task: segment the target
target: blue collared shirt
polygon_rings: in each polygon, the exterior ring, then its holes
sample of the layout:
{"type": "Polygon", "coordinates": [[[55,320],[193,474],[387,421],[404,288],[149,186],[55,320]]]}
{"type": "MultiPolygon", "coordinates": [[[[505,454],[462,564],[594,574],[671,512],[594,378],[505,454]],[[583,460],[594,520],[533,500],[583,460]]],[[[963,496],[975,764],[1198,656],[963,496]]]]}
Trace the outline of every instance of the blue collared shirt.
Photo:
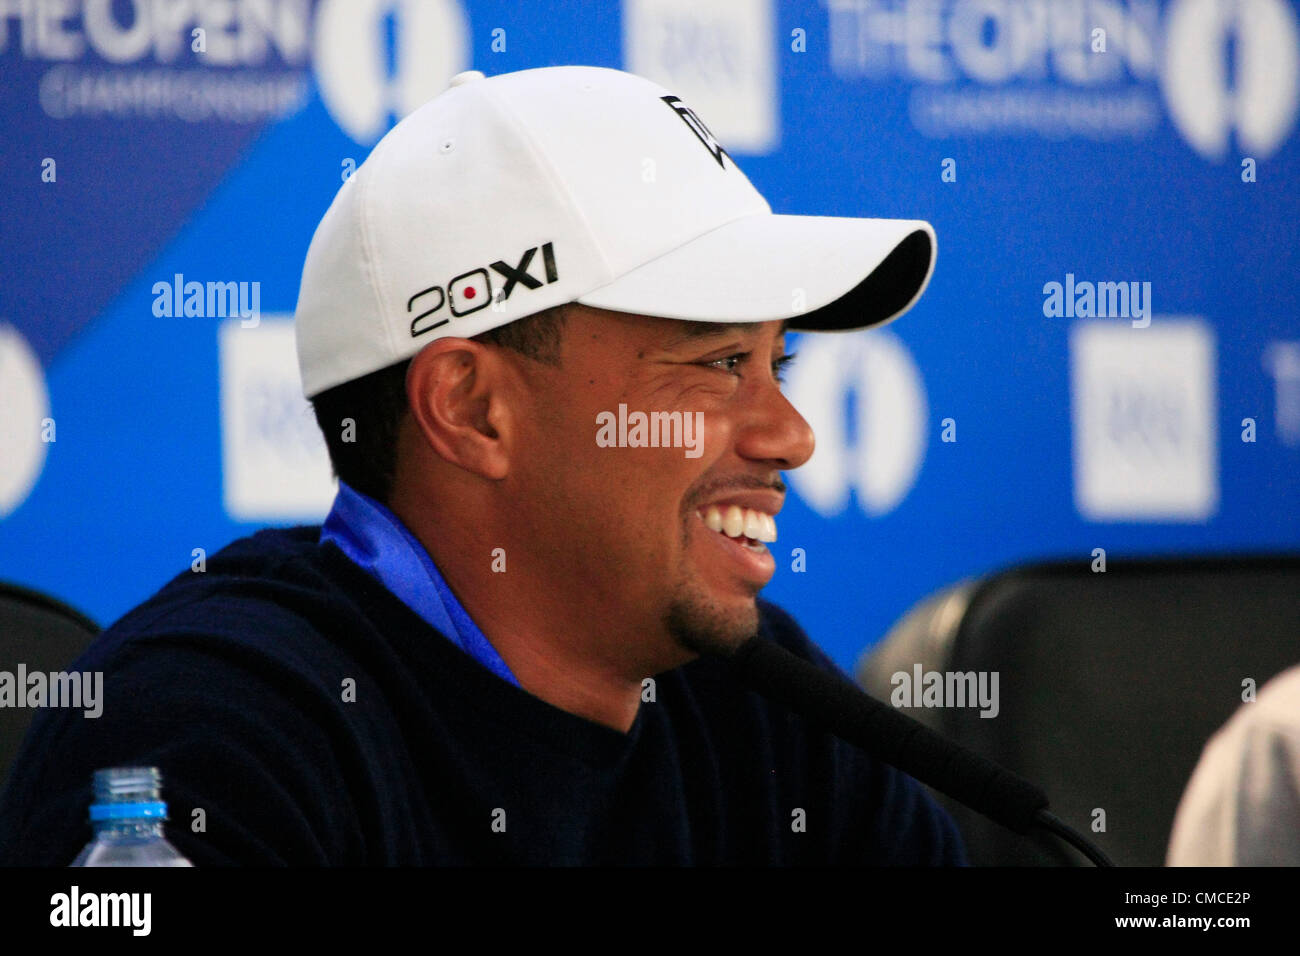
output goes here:
{"type": "Polygon", "coordinates": [[[320,542],[332,541],[349,558],[369,573],[426,622],[495,674],[519,687],[519,683],[504,661],[456,598],[426,550],[395,514],[383,505],[340,481],[335,501],[322,526],[320,542]]]}

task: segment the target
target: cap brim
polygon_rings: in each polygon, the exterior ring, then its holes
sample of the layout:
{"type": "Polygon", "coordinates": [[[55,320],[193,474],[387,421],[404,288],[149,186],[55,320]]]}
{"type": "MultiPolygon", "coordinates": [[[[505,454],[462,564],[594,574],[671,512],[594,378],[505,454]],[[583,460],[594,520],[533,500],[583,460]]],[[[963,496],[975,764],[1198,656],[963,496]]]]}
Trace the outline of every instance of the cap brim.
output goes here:
{"type": "Polygon", "coordinates": [[[937,243],[931,225],[925,221],[757,214],[732,221],[632,270],[613,282],[578,297],[576,302],[601,309],[670,318],[716,322],[742,322],[787,319],[789,330],[846,331],[880,325],[898,317],[910,308],[925,289],[933,270],[937,243]]]}

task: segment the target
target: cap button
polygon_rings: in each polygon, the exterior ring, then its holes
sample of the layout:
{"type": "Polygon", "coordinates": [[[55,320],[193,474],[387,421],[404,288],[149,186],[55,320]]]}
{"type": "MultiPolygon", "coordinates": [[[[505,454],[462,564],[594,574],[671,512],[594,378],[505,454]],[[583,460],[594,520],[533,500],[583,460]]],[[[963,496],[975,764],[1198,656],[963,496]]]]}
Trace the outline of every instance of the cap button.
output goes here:
{"type": "Polygon", "coordinates": [[[481,71],[471,70],[459,73],[452,77],[449,83],[449,88],[459,86],[475,80],[481,80],[485,79],[485,75],[481,71]]]}

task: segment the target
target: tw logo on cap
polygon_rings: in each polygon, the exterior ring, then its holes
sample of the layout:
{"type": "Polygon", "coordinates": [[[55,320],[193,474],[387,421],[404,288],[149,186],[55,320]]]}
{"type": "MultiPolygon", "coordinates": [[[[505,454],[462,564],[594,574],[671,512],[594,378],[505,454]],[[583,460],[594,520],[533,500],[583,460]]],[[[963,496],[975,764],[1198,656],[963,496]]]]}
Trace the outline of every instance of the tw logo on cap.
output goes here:
{"type": "Polygon", "coordinates": [[[720,166],[725,170],[725,166],[722,159],[723,154],[729,156],[713,134],[693,110],[683,104],[679,97],[672,95],[668,95],[660,98],[678,114],[704,145],[720,166]]]}
{"type": "Polygon", "coordinates": [[[412,318],[410,325],[411,338],[417,337],[449,323],[451,318],[464,316],[480,310],[494,301],[505,301],[519,284],[530,290],[557,281],[558,275],[552,242],[546,242],[542,246],[529,248],[514,267],[500,260],[455,276],[444,286],[437,285],[421,290],[409,298],[406,312],[411,313],[419,299],[423,310],[412,318]],[[528,271],[535,255],[541,249],[545,282],[535,277],[528,271]],[[490,269],[504,277],[505,283],[494,297],[490,269]],[[450,315],[439,318],[438,314],[447,305],[450,315]]]}

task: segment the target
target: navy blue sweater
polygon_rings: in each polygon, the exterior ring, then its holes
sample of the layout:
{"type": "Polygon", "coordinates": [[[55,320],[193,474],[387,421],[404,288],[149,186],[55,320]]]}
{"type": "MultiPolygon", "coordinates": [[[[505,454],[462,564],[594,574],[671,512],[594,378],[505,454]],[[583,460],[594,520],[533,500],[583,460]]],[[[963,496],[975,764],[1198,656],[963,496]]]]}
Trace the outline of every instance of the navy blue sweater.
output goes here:
{"type": "MultiPolygon", "coordinates": [[[[206,572],[182,574],[100,636],[70,670],[104,671],[103,716],[88,720],[79,709],[39,711],[0,799],[0,865],[66,865],[91,837],[87,816],[92,771],[111,765],[159,766],[169,809],[168,838],[197,865],[588,864],[964,864],[961,839],[952,821],[915,781],[737,685],[716,661],[701,659],[656,677],[656,701],[643,703],[628,734],[565,712],[500,679],[453,645],[332,545],[318,544],[319,527],[263,531],[235,542],[209,559],[206,572]],[[355,701],[343,692],[348,678],[355,681],[355,701]]],[[[783,610],[760,601],[763,635],[843,676],[783,610]]]]}

